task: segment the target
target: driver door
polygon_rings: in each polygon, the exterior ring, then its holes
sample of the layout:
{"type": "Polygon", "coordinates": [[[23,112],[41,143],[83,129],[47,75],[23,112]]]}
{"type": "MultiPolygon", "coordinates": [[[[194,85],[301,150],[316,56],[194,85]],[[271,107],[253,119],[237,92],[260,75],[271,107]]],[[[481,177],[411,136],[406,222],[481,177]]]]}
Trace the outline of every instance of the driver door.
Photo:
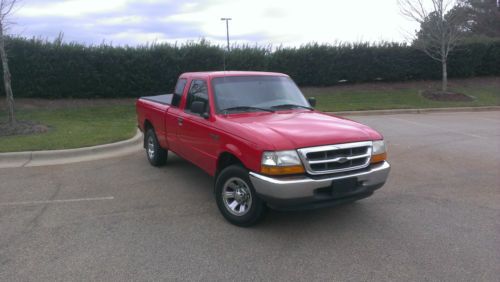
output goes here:
{"type": "Polygon", "coordinates": [[[205,112],[206,116],[210,117],[210,107],[209,103],[207,81],[200,79],[194,79],[191,83],[186,99],[184,110],[180,113],[178,137],[182,148],[181,150],[183,157],[210,173],[214,169],[216,162],[216,145],[213,135],[213,130],[210,118],[203,117],[203,114],[195,114],[190,111],[191,104],[196,101],[200,101],[205,103],[205,112]]]}

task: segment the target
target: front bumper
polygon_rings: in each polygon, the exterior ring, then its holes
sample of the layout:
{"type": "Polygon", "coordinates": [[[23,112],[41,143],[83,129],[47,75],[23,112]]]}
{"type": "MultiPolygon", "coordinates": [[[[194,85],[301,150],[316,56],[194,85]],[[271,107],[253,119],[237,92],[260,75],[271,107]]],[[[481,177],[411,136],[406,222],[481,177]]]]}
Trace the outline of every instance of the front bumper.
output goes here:
{"type": "Polygon", "coordinates": [[[284,177],[278,178],[266,176],[252,172],[248,174],[256,192],[272,207],[283,210],[316,208],[333,205],[356,200],[370,196],[377,189],[383,186],[388,176],[390,169],[390,164],[385,161],[381,163],[372,165],[362,170],[315,177],[305,175],[284,177]]]}

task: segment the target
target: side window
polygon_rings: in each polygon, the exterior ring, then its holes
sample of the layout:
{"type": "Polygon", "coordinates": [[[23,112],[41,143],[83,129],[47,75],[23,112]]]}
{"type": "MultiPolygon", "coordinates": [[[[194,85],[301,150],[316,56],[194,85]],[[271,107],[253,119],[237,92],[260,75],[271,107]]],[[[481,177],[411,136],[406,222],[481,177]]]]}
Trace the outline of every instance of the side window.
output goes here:
{"type": "Polygon", "coordinates": [[[193,80],[190,87],[187,98],[185,110],[186,112],[190,113],[191,105],[192,103],[196,101],[200,101],[204,103],[205,107],[205,113],[209,113],[209,107],[208,94],[207,85],[205,81],[201,80],[193,80]]]}
{"type": "Polygon", "coordinates": [[[173,106],[178,107],[182,97],[187,81],[187,79],[179,79],[176,85],[173,96],[171,104],[173,106]]]}

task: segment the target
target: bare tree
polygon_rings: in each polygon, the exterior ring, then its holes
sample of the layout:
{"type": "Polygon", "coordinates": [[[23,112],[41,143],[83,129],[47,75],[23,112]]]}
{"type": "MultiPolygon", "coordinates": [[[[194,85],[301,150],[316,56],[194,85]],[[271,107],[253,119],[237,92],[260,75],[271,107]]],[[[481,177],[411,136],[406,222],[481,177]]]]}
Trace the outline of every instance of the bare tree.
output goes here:
{"type": "Polygon", "coordinates": [[[14,101],[12,89],[11,84],[11,76],[8,61],[7,55],[5,49],[5,36],[6,30],[9,24],[8,19],[9,16],[12,12],[18,0],[0,0],[0,58],[2,62],[4,86],[6,94],[6,102],[8,114],[8,119],[10,126],[15,126],[16,122],[14,111],[14,101]]]}
{"type": "Polygon", "coordinates": [[[449,53],[455,48],[461,37],[462,33],[460,29],[463,24],[463,19],[460,18],[461,13],[447,13],[453,8],[457,6],[456,0],[398,0],[401,13],[408,18],[420,24],[421,30],[415,36],[412,44],[423,51],[431,58],[442,63],[442,91],[447,92],[448,80],[447,63],[449,53]]]}

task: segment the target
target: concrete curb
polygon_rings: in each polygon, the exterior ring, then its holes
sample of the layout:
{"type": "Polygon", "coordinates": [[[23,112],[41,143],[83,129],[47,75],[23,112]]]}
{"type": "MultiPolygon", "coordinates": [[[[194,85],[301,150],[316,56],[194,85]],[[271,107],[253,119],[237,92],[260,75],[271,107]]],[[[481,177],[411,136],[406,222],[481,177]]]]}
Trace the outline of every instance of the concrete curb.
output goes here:
{"type": "MultiPolygon", "coordinates": [[[[138,129],[136,135],[130,139],[114,143],[82,148],[61,150],[34,151],[5,153],[0,153],[0,168],[25,167],[55,165],[103,159],[122,156],[142,150],[143,135],[138,129]]],[[[358,115],[381,115],[404,114],[417,114],[447,112],[464,112],[487,111],[500,111],[500,106],[490,106],[486,107],[467,107],[445,108],[409,109],[376,110],[358,111],[327,112],[327,113],[341,116],[358,115]]]]}
{"type": "Polygon", "coordinates": [[[102,159],[122,156],[139,151],[142,147],[143,137],[142,133],[138,129],[136,135],[130,139],[114,143],[74,149],[57,150],[35,151],[4,153],[0,153],[0,168],[42,166],[64,164],[102,159]]]}
{"type": "Polygon", "coordinates": [[[466,107],[444,108],[437,108],[415,109],[401,109],[379,110],[353,111],[329,112],[326,113],[342,116],[345,115],[381,115],[404,114],[419,114],[428,113],[451,112],[465,112],[488,111],[500,111],[500,106],[487,106],[485,107],[466,107]]]}

